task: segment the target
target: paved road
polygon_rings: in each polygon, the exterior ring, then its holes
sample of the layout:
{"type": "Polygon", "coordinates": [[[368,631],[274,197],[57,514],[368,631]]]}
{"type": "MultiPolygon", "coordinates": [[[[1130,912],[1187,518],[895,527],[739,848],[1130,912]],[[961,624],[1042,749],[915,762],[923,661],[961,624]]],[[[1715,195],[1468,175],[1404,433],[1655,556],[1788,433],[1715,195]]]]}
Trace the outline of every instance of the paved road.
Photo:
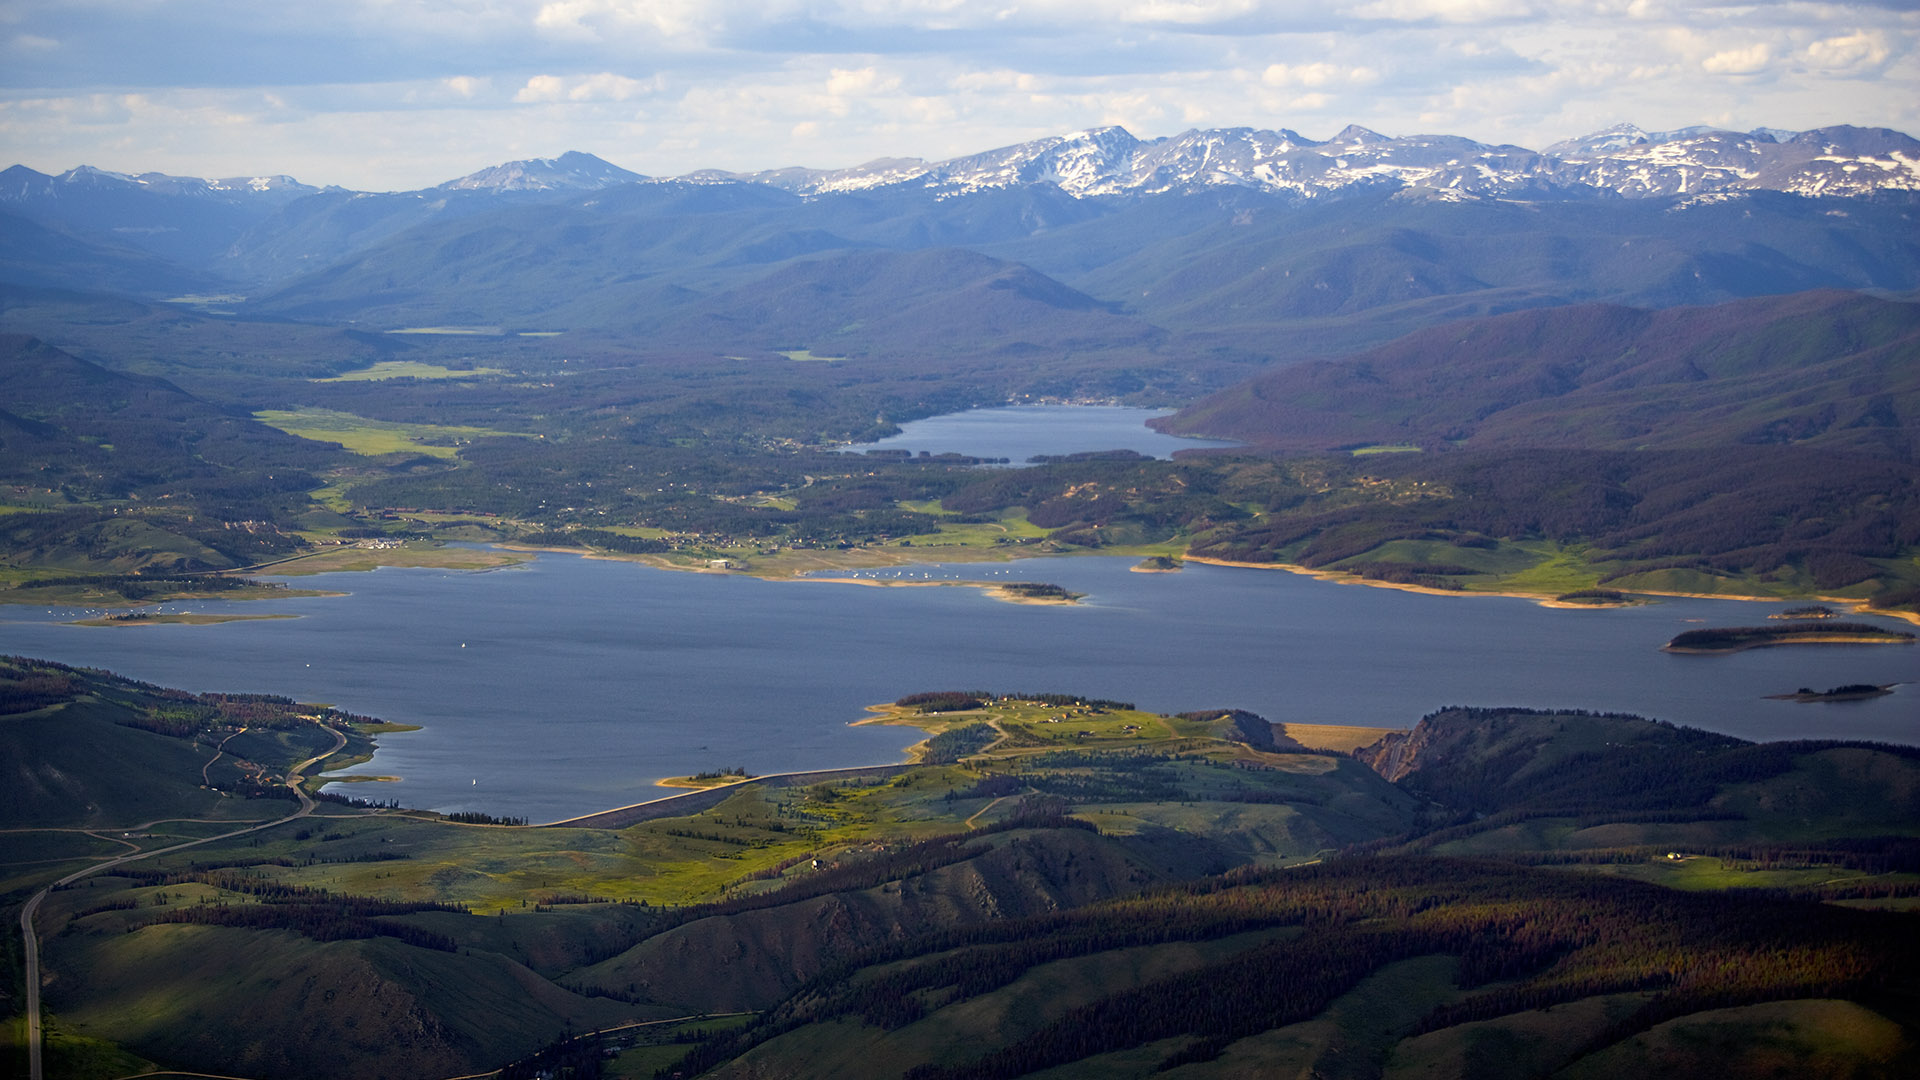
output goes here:
{"type": "Polygon", "coordinates": [[[301,787],[304,770],[344,748],[347,740],[343,732],[328,728],[335,739],[334,746],[294,766],[284,783],[299,799],[300,809],[286,817],[226,833],[185,842],[158,849],[120,856],[71,873],[35,894],[23,908],[19,921],[25,949],[27,1040],[29,1059],[29,1080],[43,1080],[42,1039],[38,942],[32,923],[38,908],[49,892],[85,877],[129,863],[211,842],[259,832],[309,815],[316,805],[301,787]]]}

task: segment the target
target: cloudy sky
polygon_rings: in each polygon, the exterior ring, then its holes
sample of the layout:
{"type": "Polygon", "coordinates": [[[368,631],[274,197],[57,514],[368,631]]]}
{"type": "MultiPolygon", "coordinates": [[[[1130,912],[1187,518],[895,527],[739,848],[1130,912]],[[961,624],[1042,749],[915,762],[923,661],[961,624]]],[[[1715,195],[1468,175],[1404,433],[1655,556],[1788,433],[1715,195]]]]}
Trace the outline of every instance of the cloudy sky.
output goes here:
{"type": "Polygon", "coordinates": [[[1835,3],[1687,0],[1320,0],[331,0],[0,0],[0,159],[53,173],[81,163],[118,170],[221,176],[285,173],[310,182],[379,191],[427,186],[502,161],[585,149],[640,173],[668,176],[700,168],[839,167],[889,155],[943,158],[1092,126],[1117,123],[1145,138],[1201,127],[1286,127],[1320,139],[1353,122],[1395,135],[1434,131],[1535,147],[1626,120],[1654,130],[1702,122],[1738,129],[1854,123],[1920,133],[1920,0],[1835,3]]]}

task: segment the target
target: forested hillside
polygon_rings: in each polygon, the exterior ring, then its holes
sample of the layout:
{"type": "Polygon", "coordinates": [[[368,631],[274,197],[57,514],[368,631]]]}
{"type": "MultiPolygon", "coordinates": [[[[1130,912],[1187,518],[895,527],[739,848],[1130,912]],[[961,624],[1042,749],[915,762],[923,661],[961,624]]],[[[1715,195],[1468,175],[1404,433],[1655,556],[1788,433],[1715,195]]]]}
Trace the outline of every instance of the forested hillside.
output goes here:
{"type": "Polygon", "coordinates": [[[1711,306],[1649,310],[1601,304],[1542,309],[1440,326],[1351,357],[1284,368],[1198,402],[1158,425],[1168,431],[1235,439],[1278,450],[1313,452],[1380,444],[1436,450],[1548,449],[1631,450],[1790,445],[1914,460],[1920,436],[1920,304],[1825,291],[1711,306]]]}
{"type": "Polygon", "coordinates": [[[1445,708],[1352,754],[1317,747],[1313,725],[1277,726],[1231,708],[1162,715],[1079,694],[946,691],[909,694],[876,713],[929,734],[921,765],[786,786],[738,778],[703,810],[602,827],[518,827],[473,813],[445,817],[334,799],[306,818],[165,853],[154,849],[294,810],[281,770],[346,735],[345,761],[365,755],[378,722],[263,694],[188,694],[41,660],[0,660],[0,720],[21,782],[7,788],[23,827],[0,837],[17,893],[110,854],[154,853],[48,893],[39,921],[57,1068],[121,1075],[163,1066],[232,1075],[317,1077],[437,1075],[568,1062],[577,1075],[1011,1077],[1062,1066],[1112,1076],[1232,1076],[1306,1070],[1348,1076],[1482,1075],[1496,1063],[1524,1075],[1607,1075],[1644,1058],[1694,1072],[1705,1055],[1725,1075],[1905,1075],[1919,1047],[1909,906],[1920,890],[1920,758],[1909,748],[1830,742],[1756,744],[1622,715],[1498,708],[1445,708]]]}

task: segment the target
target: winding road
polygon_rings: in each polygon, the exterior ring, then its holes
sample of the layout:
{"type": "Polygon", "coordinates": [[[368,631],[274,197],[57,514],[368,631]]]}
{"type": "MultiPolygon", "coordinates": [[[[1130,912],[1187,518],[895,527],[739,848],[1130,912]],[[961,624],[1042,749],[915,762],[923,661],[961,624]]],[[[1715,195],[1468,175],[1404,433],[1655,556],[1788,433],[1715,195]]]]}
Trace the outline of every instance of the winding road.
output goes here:
{"type": "Polygon", "coordinates": [[[129,863],[217,841],[259,832],[310,815],[316,804],[302,789],[304,771],[345,748],[346,734],[333,728],[326,728],[336,741],[332,747],[295,765],[289,772],[285,784],[299,800],[300,808],[286,817],[220,834],[184,842],[161,848],[119,856],[71,873],[36,893],[23,907],[19,921],[24,944],[26,996],[27,1042],[29,1061],[29,1080],[44,1080],[43,1070],[39,956],[37,936],[33,926],[35,914],[48,893],[85,877],[129,863]]]}

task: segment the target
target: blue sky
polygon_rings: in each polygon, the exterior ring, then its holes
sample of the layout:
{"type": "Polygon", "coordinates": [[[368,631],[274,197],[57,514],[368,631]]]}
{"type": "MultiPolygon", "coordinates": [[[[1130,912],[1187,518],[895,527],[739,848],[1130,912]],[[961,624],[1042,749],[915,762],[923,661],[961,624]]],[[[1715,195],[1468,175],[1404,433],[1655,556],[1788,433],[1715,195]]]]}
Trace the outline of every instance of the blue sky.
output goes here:
{"type": "Polygon", "coordinates": [[[706,168],[841,167],[888,155],[943,158],[1097,125],[1120,124],[1144,138],[1200,127],[1286,127],[1320,139],[1353,122],[1391,134],[1438,132],[1535,147],[1625,121],[1653,130],[1704,122],[1738,129],[1854,123],[1920,133],[1920,0],[1862,3],[1471,0],[997,0],[333,0],[315,4],[273,0],[0,0],[0,159],[54,173],[75,165],[208,176],[285,173],[307,182],[385,191],[426,186],[502,161],[582,149],[649,176],[706,168]]]}

